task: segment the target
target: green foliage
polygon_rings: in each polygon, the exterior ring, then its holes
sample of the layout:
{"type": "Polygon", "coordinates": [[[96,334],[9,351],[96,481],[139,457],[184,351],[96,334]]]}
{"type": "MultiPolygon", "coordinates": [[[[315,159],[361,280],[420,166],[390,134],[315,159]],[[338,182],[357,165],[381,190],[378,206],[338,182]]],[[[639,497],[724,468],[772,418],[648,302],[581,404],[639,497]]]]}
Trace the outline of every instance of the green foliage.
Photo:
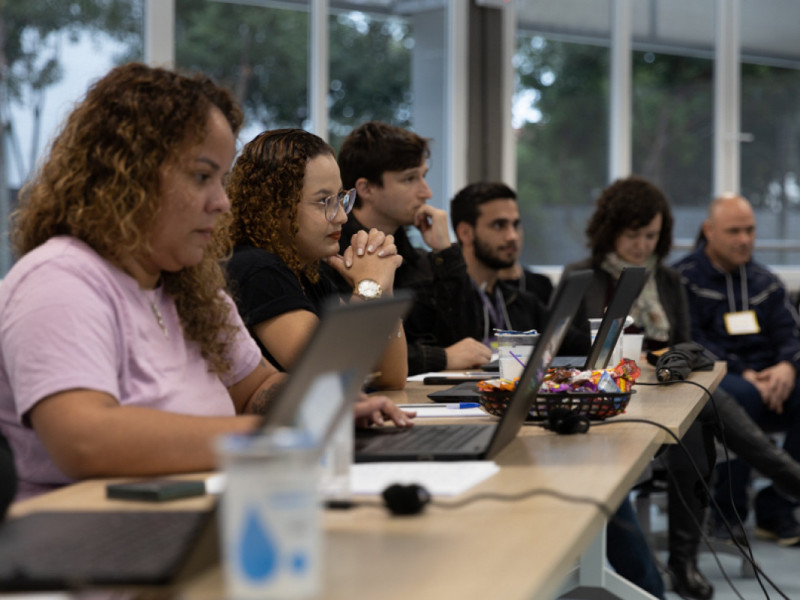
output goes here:
{"type": "MultiPolygon", "coordinates": [[[[309,15],[304,11],[216,3],[203,0],[177,0],[176,60],[180,66],[204,71],[232,89],[245,111],[250,125],[257,124],[260,128],[303,127],[308,117],[309,15]]],[[[410,40],[408,27],[398,19],[373,19],[361,13],[343,13],[330,19],[330,87],[328,99],[330,127],[334,145],[354,126],[370,119],[378,119],[408,126],[410,115],[410,40]]]]}
{"type": "Polygon", "coordinates": [[[333,19],[331,23],[331,70],[330,113],[332,141],[336,145],[353,127],[370,120],[381,120],[405,127],[411,125],[410,56],[411,39],[408,24],[398,19],[370,19],[364,22],[358,14],[344,14],[333,19]]]}
{"type": "Polygon", "coordinates": [[[711,60],[673,55],[635,52],[633,58],[633,172],[651,180],[662,188],[675,206],[705,206],[712,193],[713,125],[713,65],[711,60]]]}
{"type": "Polygon", "coordinates": [[[308,46],[309,32],[307,13],[292,10],[266,9],[258,7],[196,0],[177,0],[176,5],[176,61],[181,67],[204,72],[232,90],[248,116],[248,121],[258,123],[265,127],[301,127],[308,114],[307,91],[308,46]]]}
{"type": "Polygon", "coordinates": [[[141,0],[0,0],[0,26],[5,36],[1,55],[4,62],[1,73],[6,73],[5,86],[9,100],[22,101],[27,90],[39,92],[59,81],[64,76],[58,54],[61,34],[65,34],[74,40],[81,31],[93,34],[101,33],[136,46],[140,44],[141,34],[142,8],[141,0]]]}
{"type": "MultiPolygon", "coordinates": [[[[583,247],[582,230],[597,195],[607,181],[607,152],[609,64],[607,48],[557,41],[538,36],[520,35],[515,60],[517,68],[517,92],[526,91],[541,118],[525,124],[517,133],[518,189],[528,236],[525,259],[531,262],[564,262],[564,256],[550,256],[583,247]],[[557,204],[559,210],[545,210],[557,204]]],[[[713,60],[703,58],[647,52],[634,52],[632,75],[632,170],[661,186],[675,207],[705,207],[713,194],[713,60]]],[[[762,229],[764,237],[789,238],[789,211],[797,208],[797,166],[800,160],[800,71],[761,65],[742,64],[741,129],[754,139],[741,145],[741,191],[758,207],[765,207],[785,218],[776,218],[775,231],[762,229]]]]}
{"type": "Polygon", "coordinates": [[[608,95],[607,84],[608,63],[606,51],[596,47],[521,37],[518,42],[517,57],[517,89],[531,89],[535,91],[534,107],[541,113],[541,119],[534,123],[527,123],[518,131],[517,142],[518,175],[517,190],[526,236],[523,262],[564,264],[563,248],[570,246],[578,252],[569,260],[575,260],[583,254],[584,238],[583,230],[593,197],[605,185],[607,166],[608,95]],[[555,206],[561,207],[559,211],[544,210],[555,206]]]}
{"type": "MultiPolygon", "coordinates": [[[[742,173],[742,192],[757,206],[764,206],[778,213],[784,213],[790,208],[797,206],[797,198],[789,198],[787,175],[792,174],[796,176],[800,162],[800,103],[800,71],[796,70],[758,65],[743,65],[741,78],[742,100],[741,129],[752,136],[752,142],[743,143],[741,155],[742,173]]],[[[786,219],[777,219],[780,225],[785,227],[786,219]]],[[[784,237],[779,230],[774,237],[784,237]]]]}

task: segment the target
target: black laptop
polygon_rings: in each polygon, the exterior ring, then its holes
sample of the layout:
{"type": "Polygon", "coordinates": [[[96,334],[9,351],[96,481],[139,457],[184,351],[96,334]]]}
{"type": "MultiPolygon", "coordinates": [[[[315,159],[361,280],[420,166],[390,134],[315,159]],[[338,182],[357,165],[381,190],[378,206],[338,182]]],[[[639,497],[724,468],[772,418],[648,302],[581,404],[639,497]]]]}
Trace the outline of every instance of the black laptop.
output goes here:
{"type": "MultiPolygon", "coordinates": [[[[128,504],[125,509],[101,511],[47,511],[11,519],[0,525],[0,590],[49,590],[126,585],[162,585],[180,580],[219,561],[215,501],[210,509],[198,511],[164,510],[136,510],[136,505],[128,504]]],[[[291,425],[307,428],[319,442],[320,452],[341,418],[346,418],[366,376],[399,320],[410,306],[410,296],[396,293],[395,297],[343,306],[329,305],[304,351],[259,429],[291,425]],[[319,421],[310,417],[314,411],[318,411],[319,421]]]]}
{"type": "Polygon", "coordinates": [[[471,460],[492,458],[516,436],[525,420],[549,365],[555,355],[574,316],[591,279],[591,271],[576,271],[564,277],[557,290],[551,314],[529,359],[506,411],[498,424],[421,425],[410,429],[387,427],[357,431],[355,443],[355,462],[411,461],[432,460],[471,460]]]}
{"type": "Polygon", "coordinates": [[[641,292],[646,280],[646,269],[642,267],[625,267],[619,278],[613,295],[608,305],[589,353],[587,357],[556,357],[553,361],[552,366],[572,366],[587,369],[602,369],[607,366],[613,351],[623,329],[625,321],[634,303],[641,292]]]}
{"type": "MultiPolygon", "coordinates": [[[[646,279],[646,271],[644,267],[628,267],[623,270],[587,357],[565,356],[557,356],[553,358],[550,367],[577,367],[585,369],[601,369],[606,367],[624,326],[624,322],[633,304],[640,293],[646,279]]],[[[428,394],[428,397],[438,402],[476,401],[480,395],[475,383],[467,381],[443,390],[438,390],[428,394]]],[[[493,376],[487,373],[484,379],[493,376]]]]}

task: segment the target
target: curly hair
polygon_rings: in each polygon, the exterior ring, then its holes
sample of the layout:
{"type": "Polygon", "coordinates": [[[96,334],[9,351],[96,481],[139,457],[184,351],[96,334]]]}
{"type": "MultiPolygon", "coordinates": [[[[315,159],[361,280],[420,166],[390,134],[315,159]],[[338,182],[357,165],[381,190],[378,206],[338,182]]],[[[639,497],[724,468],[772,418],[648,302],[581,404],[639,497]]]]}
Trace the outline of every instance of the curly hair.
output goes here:
{"type": "MultiPolygon", "coordinates": [[[[86,95],[69,116],[51,145],[48,156],[20,193],[20,206],[13,216],[12,237],[17,254],[24,255],[55,236],[66,235],[82,240],[99,254],[121,268],[124,257],[149,252],[149,237],[160,216],[161,207],[161,169],[189,146],[200,143],[206,135],[210,110],[215,106],[223,113],[235,136],[241,126],[244,115],[229,93],[201,74],[188,76],[134,62],[115,68],[91,86],[86,95]]],[[[174,298],[185,336],[199,345],[201,352],[213,371],[221,374],[230,369],[225,350],[235,330],[229,319],[230,308],[223,292],[225,279],[218,260],[229,251],[224,222],[198,265],[173,273],[162,273],[163,288],[174,298]]]]}
{"type": "Polygon", "coordinates": [[[638,229],[647,225],[658,215],[662,215],[662,223],[658,241],[654,252],[660,261],[668,255],[672,245],[673,218],[668,200],[660,189],[646,179],[636,176],[630,176],[615,181],[603,190],[596,203],[596,209],[590,220],[586,230],[593,266],[599,266],[606,254],[614,250],[617,239],[626,229],[638,229]]]}
{"type": "Polygon", "coordinates": [[[268,250],[279,257],[299,278],[304,274],[312,284],[319,280],[318,265],[314,263],[303,267],[300,263],[295,239],[299,229],[298,220],[298,203],[302,194],[307,163],[320,155],[329,154],[334,157],[334,149],[318,136],[301,129],[279,129],[264,132],[245,145],[233,168],[228,180],[227,192],[232,204],[232,216],[231,237],[235,245],[247,244],[268,250]]]}

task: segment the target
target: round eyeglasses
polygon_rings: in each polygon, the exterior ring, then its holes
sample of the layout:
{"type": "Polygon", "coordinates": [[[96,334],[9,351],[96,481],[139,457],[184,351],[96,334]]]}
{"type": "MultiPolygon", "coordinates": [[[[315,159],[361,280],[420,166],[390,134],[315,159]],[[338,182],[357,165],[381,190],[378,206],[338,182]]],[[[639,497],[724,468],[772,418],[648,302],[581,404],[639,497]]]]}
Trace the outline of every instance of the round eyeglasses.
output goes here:
{"type": "Polygon", "coordinates": [[[340,204],[346,215],[351,212],[357,193],[355,188],[346,191],[342,191],[337,194],[331,195],[321,200],[315,201],[303,201],[307,203],[324,205],[324,211],[326,219],[331,223],[338,213],[340,204]]]}

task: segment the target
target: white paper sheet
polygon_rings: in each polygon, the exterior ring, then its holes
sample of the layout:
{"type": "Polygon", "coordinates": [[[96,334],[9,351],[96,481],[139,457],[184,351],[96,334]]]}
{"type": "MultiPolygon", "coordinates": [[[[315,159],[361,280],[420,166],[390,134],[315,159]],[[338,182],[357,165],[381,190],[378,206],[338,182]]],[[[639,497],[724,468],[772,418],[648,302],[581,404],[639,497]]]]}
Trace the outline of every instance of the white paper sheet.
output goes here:
{"type": "MultiPolygon", "coordinates": [[[[415,483],[424,486],[433,496],[453,496],[463,493],[499,471],[499,467],[492,461],[476,461],[424,462],[397,462],[353,464],[350,468],[351,495],[378,495],[388,486],[396,483],[403,484],[415,483]]],[[[225,487],[225,474],[219,473],[206,478],[206,491],[210,494],[221,494],[225,487]]]]}
{"type": "Polygon", "coordinates": [[[443,418],[483,417],[491,415],[479,407],[461,408],[442,406],[431,404],[430,408],[414,405],[398,405],[402,410],[416,411],[416,418],[422,418],[430,417],[443,418]]]}
{"type": "Polygon", "coordinates": [[[368,463],[354,464],[350,468],[351,489],[352,495],[378,495],[388,486],[394,484],[418,484],[424,486],[433,496],[454,496],[462,493],[483,481],[499,471],[499,467],[492,461],[423,462],[368,463]]]}

